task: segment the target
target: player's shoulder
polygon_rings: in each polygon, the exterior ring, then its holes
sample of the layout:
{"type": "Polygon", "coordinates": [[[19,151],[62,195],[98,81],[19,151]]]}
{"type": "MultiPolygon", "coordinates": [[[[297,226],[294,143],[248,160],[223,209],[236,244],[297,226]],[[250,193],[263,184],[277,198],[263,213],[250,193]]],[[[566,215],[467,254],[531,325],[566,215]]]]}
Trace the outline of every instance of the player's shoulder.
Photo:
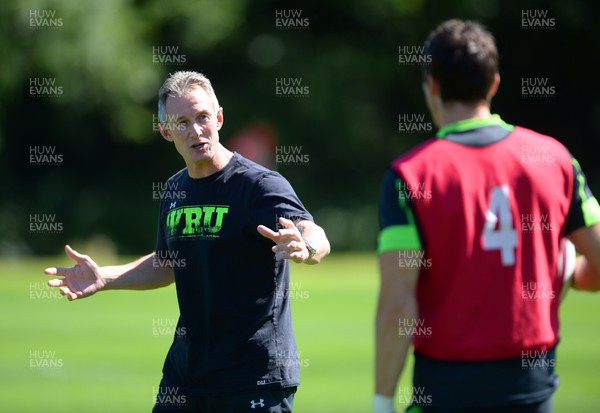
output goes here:
{"type": "Polygon", "coordinates": [[[511,134],[516,138],[514,143],[521,146],[521,151],[525,153],[529,153],[532,151],[539,153],[545,153],[562,158],[570,163],[571,155],[567,147],[556,138],[522,126],[516,126],[511,134]]]}
{"type": "Polygon", "coordinates": [[[523,140],[532,142],[536,141],[547,145],[552,145],[566,149],[566,148],[557,138],[536,131],[522,126],[516,126],[511,134],[518,137],[523,140]]]}

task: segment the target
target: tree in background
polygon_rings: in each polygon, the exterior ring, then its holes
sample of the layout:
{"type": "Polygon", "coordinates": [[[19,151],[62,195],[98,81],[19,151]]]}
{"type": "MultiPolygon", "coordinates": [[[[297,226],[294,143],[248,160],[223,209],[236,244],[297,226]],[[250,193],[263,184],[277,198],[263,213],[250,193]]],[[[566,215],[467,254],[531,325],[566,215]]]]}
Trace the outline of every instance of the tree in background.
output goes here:
{"type": "Polygon", "coordinates": [[[58,253],[62,244],[95,234],[95,239],[120,240],[116,248],[121,253],[139,253],[153,247],[157,189],[181,163],[165,146],[156,129],[156,89],[168,72],[187,68],[204,72],[212,79],[228,118],[223,133],[225,143],[252,125],[267,124],[277,138],[272,162],[292,183],[330,235],[334,249],[374,249],[377,226],[376,205],[381,173],[394,156],[407,150],[433,133],[418,79],[420,51],[426,33],[442,20],[455,16],[480,20],[496,34],[501,56],[502,89],[492,106],[509,121],[551,134],[567,143],[585,168],[593,190],[600,191],[600,169],[593,158],[599,147],[600,104],[596,84],[587,76],[600,71],[592,52],[599,49],[600,37],[593,20],[600,6],[591,1],[510,2],[463,0],[453,2],[398,0],[311,3],[299,2],[223,0],[216,4],[210,0],[73,2],[67,0],[18,2],[9,0],[0,9],[0,48],[3,52],[0,73],[0,173],[6,178],[0,209],[0,254],[58,253]]]}

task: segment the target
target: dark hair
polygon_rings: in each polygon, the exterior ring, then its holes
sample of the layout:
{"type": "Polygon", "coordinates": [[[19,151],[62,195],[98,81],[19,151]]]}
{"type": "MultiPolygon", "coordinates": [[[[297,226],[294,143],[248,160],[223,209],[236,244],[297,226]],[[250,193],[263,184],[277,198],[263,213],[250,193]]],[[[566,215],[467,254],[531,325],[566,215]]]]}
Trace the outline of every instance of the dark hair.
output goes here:
{"type": "Polygon", "coordinates": [[[430,33],[425,43],[424,54],[430,56],[430,64],[424,67],[423,74],[432,76],[439,83],[442,101],[455,101],[471,103],[486,99],[496,73],[498,73],[498,53],[493,35],[483,26],[476,22],[453,19],[444,22],[430,33]]]}

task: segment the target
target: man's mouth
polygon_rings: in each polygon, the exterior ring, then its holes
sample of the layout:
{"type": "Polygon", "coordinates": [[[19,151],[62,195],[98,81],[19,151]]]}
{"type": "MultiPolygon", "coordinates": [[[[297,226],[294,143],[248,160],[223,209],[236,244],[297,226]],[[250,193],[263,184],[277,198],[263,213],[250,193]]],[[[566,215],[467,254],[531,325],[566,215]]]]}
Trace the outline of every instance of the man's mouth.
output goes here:
{"type": "Polygon", "coordinates": [[[196,150],[201,150],[205,148],[207,144],[208,143],[202,142],[197,142],[191,145],[191,149],[196,150]]]}

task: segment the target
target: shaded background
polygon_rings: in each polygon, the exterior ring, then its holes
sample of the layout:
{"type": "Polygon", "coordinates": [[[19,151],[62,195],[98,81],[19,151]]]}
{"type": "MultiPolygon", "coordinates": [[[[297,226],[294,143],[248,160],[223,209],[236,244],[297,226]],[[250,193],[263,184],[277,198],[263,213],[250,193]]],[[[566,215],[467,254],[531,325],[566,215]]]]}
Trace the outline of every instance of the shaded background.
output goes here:
{"type": "MultiPolygon", "coordinates": [[[[303,1],[186,0],[24,1],[9,0],[0,5],[0,175],[4,177],[0,206],[0,255],[57,254],[66,242],[121,254],[145,254],[154,247],[158,201],[152,199],[154,184],[165,181],[184,165],[176,150],[154,130],[157,91],[168,73],[178,70],[198,70],[210,77],[226,116],[220,139],[230,147],[243,131],[258,127],[280,148],[294,148],[307,156],[301,164],[278,164],[272,153],[265,161],[286,176],[319,224],[325,228],[335,250],[374,250],[377,231],[377,204],[380,178],[390,161],[432,134],[399,132],[399,114],[425,116],[423,124],[431,121],[421,94],[420,65],[399,64],[399,47],[419,47],[430,30],[443,20],[454,16],[480,20],[495,34],[500,52],[502,84],[492,108],[507,121],[553,135],[567,145],[586,171],[593,191],[600,194],[600,167],[595,160],[599,147],[600,96],[595,78],[600,69],[595,53],[600,47],[597,1],[543,1],[456,0],[452,1],[400,0],[307,2],[303,1]],[[524,97],[521,88],[522,78],[543,78],[556,90],[552,96],[524,97]],[[30,164],[31,147],[53,148],[63,159],[58,165],[30,164]],[[294,78],[309,89],[301,96],[277,96],[276,80],[294,78]],[[30,221],[37,214],[50,214],[62,227],[56,232],[31,232],[30,221]],[[30,88],[32,79],[52,79],[62,93],[33,96],[30,88]],[[544,12],[553,26],[523,27],[522,10],[544,12]],[[303,20],[296,28],[277,26],[277,13],[285,11],[303,20]],[[31,18],[53,12],[49,26],[32,25],[31,18]],[[158,54],[179,62],[159,63],[158,54]]],[[[247,151],[259,139],[244,142],[247,151]]]]}

